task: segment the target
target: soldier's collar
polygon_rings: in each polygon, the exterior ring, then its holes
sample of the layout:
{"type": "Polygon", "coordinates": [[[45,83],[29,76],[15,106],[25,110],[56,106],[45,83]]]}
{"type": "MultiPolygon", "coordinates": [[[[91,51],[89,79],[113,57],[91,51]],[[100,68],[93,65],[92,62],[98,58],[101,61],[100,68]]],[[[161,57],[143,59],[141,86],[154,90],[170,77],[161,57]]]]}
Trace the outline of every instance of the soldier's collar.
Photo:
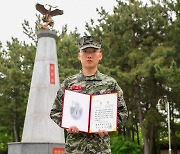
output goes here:
{"type": "Polygon", "coordinates": [[[97,70],[95,74],[91,76],[85,76],[82,72],[82,70],[80,70],[80,76],[79,80],[83,81],[81,80],[88,81],[102,81],[102,80],[100,76],[100,72],[97,70]]]}

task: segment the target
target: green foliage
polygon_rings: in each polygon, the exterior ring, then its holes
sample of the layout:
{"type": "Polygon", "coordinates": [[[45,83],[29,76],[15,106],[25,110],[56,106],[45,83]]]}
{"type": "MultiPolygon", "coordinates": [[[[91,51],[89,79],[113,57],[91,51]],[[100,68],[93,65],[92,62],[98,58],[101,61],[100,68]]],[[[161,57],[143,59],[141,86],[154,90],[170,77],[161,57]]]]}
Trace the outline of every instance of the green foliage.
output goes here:
{"type": "Polygon", "coordinates": [[[136,144],[138,143],[135,143],[129,140],[123,139],[125,138],[121,136],[117,136],[119,135],[115,133],[112,135],[111,136],[111,146],[112,154],[142,154],[141,147],[136,144]]]}
{"type": "Polygon", "coordinates": [[[77,39],[79,38],[75,38],[79,35],[75,33],[73,33],[69,35],[67,34],[63,34],[58,37],[57,42],[57,49],[58,61],[60,81],[63,81],[65,78],[71,76],[69,75],[73,75],[78,72],[81,68],[80,62],[79,61],[77,57],[78,57],[79,47],[78,49],[77,39]]]}
{"type": "MultiPolygon", "coordinates": [[[[103,41],[103,49],[102,49],[104,56],[99,68],[116,79],[124,91],[124,95],[130,114],[133,118],[133,122],[137,122],[140,123],[143,139],[147,141],[145,147],[151,151],[151,153],[155,153],[155,147],[148,147],[148,145],[154,145],[158,143],[159,138],[158,138],[160,131],[155,131],[160,128],[160,121],[166,117],[157,114],[156,104],[163,95],[168,95],[168,98],[174,103],[170,104],[175,108],[172,111],[172,117],[180,117],[174,113],[176,113],[176,108],[179,112],[178,98],[180,97],[179,84],[179,67],[180,62],[179,51],[179,44],[178,39],[179,35],[174,33],[179,31],[179,15],[178,11],[179,1],[175,1],[175,3],[163,1],[159,2],[151,1],[151,5],[143,5],[141,1],[133,1],[125,2],[121,0],[117,0],[118,4],[114,9],[114,14],[110,15],[103,9],[99,10],[100,17],[98,25],[95,27],[92,25],[86,25],[87,29],[93,34],[101,37],[103,41]],[[169,92],[167,87],[171,87],[171,92],[169,92]],[[153,140],[152,136],[157,139],[158,140],[153,140]],[[172,18],[172,13],[176,17],[172,18]]],[[[133,129],[133,124],[129,124],[132,120],[128,122],[129,129],[133,129]]]]}
{"type": "MultiPolygon", "coordinates": [[[[12,140],[11,135],[7,134],[9,133],[4,132],[0,133],[0,151],[3,151],[1,150],[6,151],[8,147],[7,143],[12,140]]],[[[0,129],[1,131],[1,127],[0,129]]]]}

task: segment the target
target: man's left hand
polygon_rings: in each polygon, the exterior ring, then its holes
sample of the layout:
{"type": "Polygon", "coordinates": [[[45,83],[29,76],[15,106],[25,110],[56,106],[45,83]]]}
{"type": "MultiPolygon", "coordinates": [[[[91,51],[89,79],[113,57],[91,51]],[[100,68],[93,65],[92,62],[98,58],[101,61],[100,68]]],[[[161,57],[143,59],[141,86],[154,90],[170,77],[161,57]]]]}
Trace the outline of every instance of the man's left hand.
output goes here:
{"type": "Polygon", "coordinates": [[[108,135],[108,132],[105,130],[99,130],[98,133],[100,137],[105,137],[103,136],[108,135]]]}

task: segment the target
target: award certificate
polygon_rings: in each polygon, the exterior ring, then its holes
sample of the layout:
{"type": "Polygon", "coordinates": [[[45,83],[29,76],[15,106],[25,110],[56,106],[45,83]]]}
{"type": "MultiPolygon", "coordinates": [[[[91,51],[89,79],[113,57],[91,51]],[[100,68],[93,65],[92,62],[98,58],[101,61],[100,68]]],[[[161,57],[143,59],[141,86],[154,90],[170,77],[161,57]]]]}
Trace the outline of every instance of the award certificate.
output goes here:
{"type": "Polygon", "coordinates": [[[90,95],[76,92],[68,90],[65,90],[63,104],[63,108],[61,126],[63,128],[68,128],[71,126],[76,126],[79,130],[80,131],[90,133],[94,133],[99,131],[100,130],[105,130],[109,132],[112,131],[117,131],[117,106],[118,94],[116,93],[112,93],[96,95],[90,95]]]}

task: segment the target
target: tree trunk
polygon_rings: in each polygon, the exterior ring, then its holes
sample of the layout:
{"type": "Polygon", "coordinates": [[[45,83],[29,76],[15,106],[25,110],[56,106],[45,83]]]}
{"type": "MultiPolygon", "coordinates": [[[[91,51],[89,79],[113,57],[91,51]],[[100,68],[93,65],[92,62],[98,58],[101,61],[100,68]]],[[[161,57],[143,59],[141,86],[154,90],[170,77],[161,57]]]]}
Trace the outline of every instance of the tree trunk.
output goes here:
{"type": "MultiPolygon", "coordinates": [[[[142,113],[142,109],[140,103],[141,99],[140,98],[140,88],[139,84],[140,86],[140,82],[137,75],[134,85],[135,91],[135,101],[137,106],[139,119],[140,125],[140,127],[142,127],[143,119],[142,113]]],[[[142,130],[142,134],[144,145],[144,154],[149,154],[149,146],[147,134],[143,131],[144,129],[145,128],[140,129],[142,130]]]]}
{"type": "Polygon", "coordinates": [[[136,129],[137,141],[138,145],[140,145],[139,135],[139,131],[137,123],[136,124],[136,129]]]}
{"type": "Polygon", "coordinates": [[[150,142],[149,140],[150,144],[150,154],[157,154],[157,149],[156,145],[155,136],[156,132],[155,134],[156,128],[155,130],[155,126],[152,122],[150,132],[150,142]]]}
{"type": "MultiPolygon", "coordinates": [[[[149,146],[147,134],[143,131],[142,132],[143,139],[144,145],[144,154],[149,154],[149,146]]],[[[136,102],[138,107],[139,119],[140,125],[142,125],[143,121],[142,115],[142,111],[140,106],[140,102],[136,101],[138,102],[136,102]]],[[[143,127],[142,130],[144,129],[143,127]]]]}
{"type": "Polygon", "coordinates": [[[126,139],[130,139],[131,137],[131,129],[130,128],[126,128],[126,139]]]}
{"type": "Polygon", "coordinates": [[[134,143],[134,127],[132,127],[132,140],[134,143]]]}
{"type": "Polygon", "coordinates": [[[19,142],[20,140],[18,128],[17,119],[17,114],[18,113],[14,112],[13,123],[13,128],[14,138],[15,142],[19,142]]]}

